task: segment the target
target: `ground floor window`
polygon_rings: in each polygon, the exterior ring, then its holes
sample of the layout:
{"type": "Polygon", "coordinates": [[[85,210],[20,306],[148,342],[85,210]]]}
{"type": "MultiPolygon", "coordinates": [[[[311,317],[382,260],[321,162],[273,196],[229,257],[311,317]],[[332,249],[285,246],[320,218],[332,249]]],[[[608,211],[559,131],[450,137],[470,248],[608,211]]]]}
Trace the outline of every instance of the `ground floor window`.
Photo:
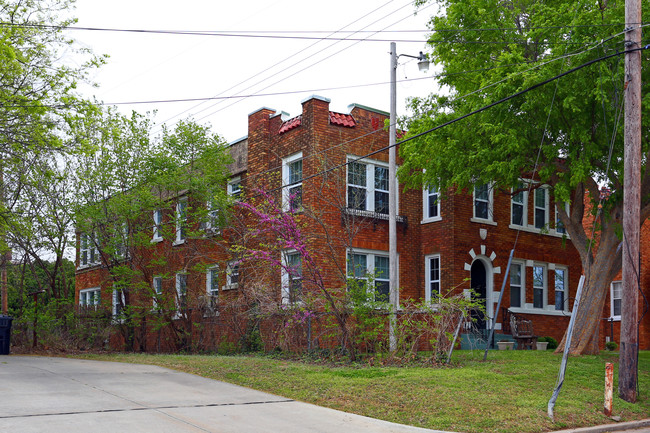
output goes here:
{"type": "Polygon", "coordinates": [[[94,288],[84,289],[79,291],[79,305],[85,307],[95,307],[100,304],[100,288],[95,286],[94,288]]]}
{"type": "Polygon", "coordinates": [[[425,300],[428,302],[435,302],[441,294],[440,260],[440,254],[430,255],[425,257],[425,300]]]}

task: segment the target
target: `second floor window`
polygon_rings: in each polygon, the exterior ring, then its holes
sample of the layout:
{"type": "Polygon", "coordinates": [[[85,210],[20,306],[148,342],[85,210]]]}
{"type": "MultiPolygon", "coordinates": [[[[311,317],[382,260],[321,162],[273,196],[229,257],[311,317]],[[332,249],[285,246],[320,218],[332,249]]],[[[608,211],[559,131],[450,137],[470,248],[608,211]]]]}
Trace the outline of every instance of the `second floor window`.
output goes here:
{"type": "Polygon", "coordinates": [[[283,160],[283,186],[286,186],[283,193],[283,205],[285,210],[298,211],[302,208],[302,190],[303,166],[302,151],[283,160]]]}
{"type": "Polygon", "coordinates": [[[479,185],[476,185],[474,189],[474,218],[484,220],[492,221],[492,192],[488,184],[483,184],[479,185]]]}
{"type": "Polygon", "coordinates": [[[176,243],[182,243],[186,239],[187,231],[187,209],[188,203],[186,199],[183,199],[178,202],[176,206],[176,243]]]}
{"type": "Polygon", "coordinates": [[[231,178],[228,183],[228,191],[227,191],[229,196],[233,197],[234,200],[239,201],[242,193],[241,180],[241,179],[238,175],[237,177],[231,178]]]}
{"type": "Polygon", "coordinates": [[[424,201],[424,220],[432,219],[436,219],[440,217],[440,206],[438,189],[434,187],[425,188],[424,201]]]}
{"type": "Polygon", "coordinates": [[[362,211],[369,211],[384,214],[388,214],[389,190],[389,172],[387,164],[376,161],[371,162],[365,161],[356,161],[348,163],[347,184],[347,204],[348,208],[362,211]]]}
{"type": "Polygon", "coordinates": [[[100,295],[101,291],[99,287],[94,288],[79,290],[79,305],[85,307],[95,307],[100,304],[100,295]]]}
{"type": "Polygon", "coordinates": [[[161,209],[157,209],[153,211],[153,236],[152,241],[157,241],[162,240],[162,228],[163,214],[161,209]]]}
{"type": "Polygon", "coordinates": [[[79,259],[80,266],[88,266],[100,263],[100,258],[99,251],[96,244],[96,241],[93,236],[83,233],[82,232],[80,240],[79,259]]]}
{"type": "Polygon", "coordinates": [[[524,190],[525,186],[523,183],[519,183],[513,192],[511,200],[511,225],[524,226],[526,225],[527,217],[526,213],[527,208],[526,204],[527,200],[526,201],[527,192],[524,190]],[[513,193],[518,190],[520,192],[513,193]]]}
{"type": "Polygon", "coordinates": [[[534,199],[534,224],[536,229],[542,229],[546,227],[548,223],[548,207],[547,190],[544,188],[539,188],[535,190],[534,199]]]}

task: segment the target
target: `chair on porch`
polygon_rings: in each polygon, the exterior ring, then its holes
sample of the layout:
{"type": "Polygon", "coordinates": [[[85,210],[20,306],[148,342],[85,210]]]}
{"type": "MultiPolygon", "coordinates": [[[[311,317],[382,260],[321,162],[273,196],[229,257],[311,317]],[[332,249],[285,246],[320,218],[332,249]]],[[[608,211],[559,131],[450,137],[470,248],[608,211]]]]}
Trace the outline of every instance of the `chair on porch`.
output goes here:
{"type": "Polygon", "coordinates": [[[511,313],[510,316],[510,328],[511,334],[517,343],[517,349],[527,349],[534,350],[538,337],[534,335],[532,321],[523,318],[511,313]]]}

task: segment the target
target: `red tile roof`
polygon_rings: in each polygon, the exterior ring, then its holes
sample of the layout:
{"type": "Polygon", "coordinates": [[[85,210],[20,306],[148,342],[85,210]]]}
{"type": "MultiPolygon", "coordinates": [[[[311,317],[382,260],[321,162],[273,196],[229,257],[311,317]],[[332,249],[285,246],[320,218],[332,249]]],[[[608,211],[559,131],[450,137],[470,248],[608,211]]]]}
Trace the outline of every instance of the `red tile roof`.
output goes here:
{"type": "Polygon", "coordinates": [[[355,127],[356,123],[353,117],[349,114],[345,114],[330,112],[329,115],[329,119],[331,124],[336,125],[347,127],[355,127]]]}
{"type": "Polygon", "coordinates": [[[291,130],[301,125],[302,116],[300,115],[298,116],[290,119],[282,123],[278,133],[282,134],[291,130]]]}

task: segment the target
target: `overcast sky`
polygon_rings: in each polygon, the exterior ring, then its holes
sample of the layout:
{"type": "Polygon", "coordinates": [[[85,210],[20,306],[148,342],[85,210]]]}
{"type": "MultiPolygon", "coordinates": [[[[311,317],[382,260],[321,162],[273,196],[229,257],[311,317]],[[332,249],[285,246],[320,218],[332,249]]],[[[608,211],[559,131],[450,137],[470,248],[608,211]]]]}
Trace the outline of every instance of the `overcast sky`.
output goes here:
{"type": "MultiPolygon", "coordinates": [[[[157,103],[119,106],[126,113],[135,110],[141,112],[157,110],[156,122],[172,125],[178,119],[191,117],[202,123],[210,122],[214,130],[230,142],[247,134],[247,115],[264,106],[294,115],[300,114],[302,100],[314,94],[330,98],[333,111],[347,112],[349,104],[355,103],[389,111],[390,40],[397,40],[397,53],[415,55],[426,50],[426,23],[435,10],[435,5],[422,9],[416,16],[412,0],[331,0],[327,1],[283,0],[255,0],[233,1],[187,0],[182,2],[167,0],[78,0],[74,15],[80,20],[76,26],[119,29],[225,32],[239,35],[260,36],[263,30],[276,37],[211,36],[93,31],[70,31],[70,35],[97,54],[109,54],[108,63],[91,77],[100,87],[96,89],[82,88],[85,94],[109,103],[270,94],[274,95],[195,102],[157,103]],[[324,37],[383,40],[378,42],[319,40],[324,37]],[[300,36],[315,39],[295,39],[300,36]]],[[[401,57],[397,75],[398,115],[407,114],[404,101],[408,96],[423,96],[438,90],[431,70],[426,75],[418,71],[417,60],[401,57]]]]}

